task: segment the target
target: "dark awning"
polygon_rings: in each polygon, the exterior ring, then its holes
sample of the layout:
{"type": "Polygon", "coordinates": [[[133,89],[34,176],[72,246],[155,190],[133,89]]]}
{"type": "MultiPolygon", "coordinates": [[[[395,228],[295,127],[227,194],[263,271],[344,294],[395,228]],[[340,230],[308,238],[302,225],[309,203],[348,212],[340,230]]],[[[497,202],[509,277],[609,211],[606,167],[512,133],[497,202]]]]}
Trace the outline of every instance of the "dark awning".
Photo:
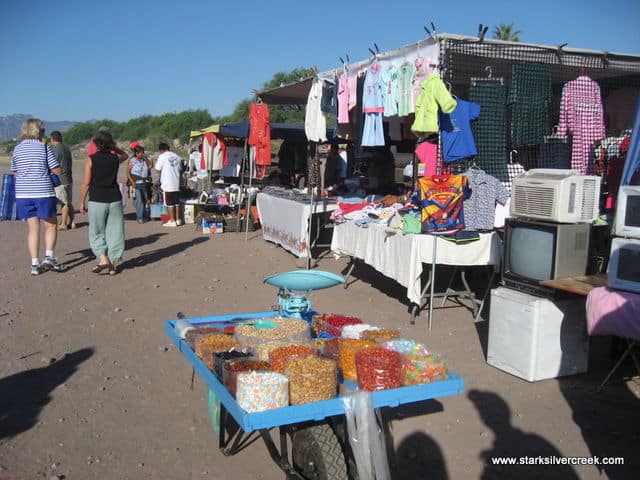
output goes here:
{"type": "Polygon", "coordinates": [[[309,77],[298,82],[297,82],[266,90],[256,91],[256,95],[260,97],[265,103],[272,104],[285,104],[306,105],[310,89],[313,81],[313,77],[309,77]]]}

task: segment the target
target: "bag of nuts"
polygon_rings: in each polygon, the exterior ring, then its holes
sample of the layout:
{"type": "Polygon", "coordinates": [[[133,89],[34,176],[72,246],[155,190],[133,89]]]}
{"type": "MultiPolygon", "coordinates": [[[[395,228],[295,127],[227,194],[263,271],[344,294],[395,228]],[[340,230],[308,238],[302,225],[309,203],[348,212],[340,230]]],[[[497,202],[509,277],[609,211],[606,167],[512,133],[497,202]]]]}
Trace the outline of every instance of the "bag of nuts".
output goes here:
{"type": "Polygon", "coordinates": [[[329,399],[335,397],[337,389],[337,366],[334,360],[326,359],[313,356],[308,356],[289,360],[285,369],[285,374],[289,381],[289,399],[291,404],[295,405],[329,399]]]}

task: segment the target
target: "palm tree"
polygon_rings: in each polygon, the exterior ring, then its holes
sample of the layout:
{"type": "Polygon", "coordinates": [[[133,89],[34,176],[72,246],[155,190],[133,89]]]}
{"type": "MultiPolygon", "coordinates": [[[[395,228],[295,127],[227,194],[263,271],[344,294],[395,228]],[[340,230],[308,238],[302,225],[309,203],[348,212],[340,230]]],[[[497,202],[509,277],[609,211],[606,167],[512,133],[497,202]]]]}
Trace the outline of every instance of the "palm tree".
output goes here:
{"type": "Polygon", "coordinates": [[[503,40],[507,41],[520,42],[519,34],[522,32],[515,30],[513,23],[509,24],[501,24],[494,28],[493,33],[495,39],[503,40]]]}

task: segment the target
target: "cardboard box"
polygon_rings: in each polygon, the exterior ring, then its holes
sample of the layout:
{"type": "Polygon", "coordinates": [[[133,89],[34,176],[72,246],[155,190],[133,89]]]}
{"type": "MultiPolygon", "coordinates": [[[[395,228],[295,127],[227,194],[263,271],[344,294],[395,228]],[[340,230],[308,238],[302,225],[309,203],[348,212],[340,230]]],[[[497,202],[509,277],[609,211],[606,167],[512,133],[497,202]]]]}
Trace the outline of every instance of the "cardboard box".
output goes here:
{"type": "Polygon", "coordinates": [[[208,234],[223,233],[224,229],[223,222],[213,221],[202,220],[202,234],[208,234]]]}

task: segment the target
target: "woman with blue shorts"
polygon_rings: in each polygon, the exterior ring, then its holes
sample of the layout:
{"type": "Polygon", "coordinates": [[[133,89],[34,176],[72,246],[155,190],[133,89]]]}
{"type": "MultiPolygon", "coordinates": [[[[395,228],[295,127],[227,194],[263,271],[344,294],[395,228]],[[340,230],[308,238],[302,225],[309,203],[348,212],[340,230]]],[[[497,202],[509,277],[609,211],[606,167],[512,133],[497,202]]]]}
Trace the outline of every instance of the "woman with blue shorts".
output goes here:
{"type": "Polygon", "coordinates": [[[20,220],[25,220],[28,224],[28,249],[31,256],[31,275],[39,275],[42,271],[51,270],[58,272],[64,269],[57,261],[54,255],[54,250],[57,240],[56,197],[50,173],[60,175],[61,171],[59,163],[52,149],[42,141],[45,130],[42,120],[31,118],[22,123],[20,142],[14,147],[11,163],[11,169],[15,176],[16,202],[17,215],[20,220]],[[40,229],[44,225],[45,235],[45,256],[41,263],[39,256],[40,229]]]}

